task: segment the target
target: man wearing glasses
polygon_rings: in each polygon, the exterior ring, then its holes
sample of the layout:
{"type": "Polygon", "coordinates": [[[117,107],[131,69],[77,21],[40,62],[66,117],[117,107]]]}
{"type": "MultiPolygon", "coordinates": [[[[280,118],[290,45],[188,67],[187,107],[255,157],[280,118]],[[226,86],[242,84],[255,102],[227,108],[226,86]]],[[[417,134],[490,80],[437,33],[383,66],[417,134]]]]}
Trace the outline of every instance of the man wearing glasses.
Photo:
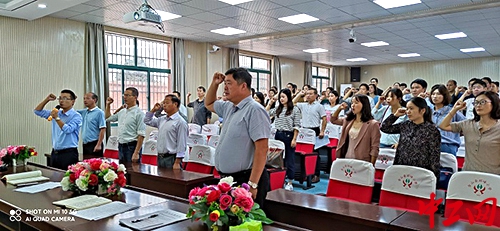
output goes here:
{"type": "Polygon", "coordinates": [[[80,114],[76,112],[73,108],[76,98],[76,96],[73,91],[65,89],[61,91],[60,95],[57,99],[59,102],[58,106],[63,110],[56,109],[52,110],[44,110],[45,105],[50,101],[56,100],[56,96],[51,93],[33,110],[35,114],[41,117],[52,121],[52,142],[53,148],[51,154],[51,166],[60,169],[67,170],[68,166],[78,162],[78,151],[79,131],[82,124],[82,118],[80,114]]]}
{"type": "Polygon", "coordinates": [[[139,94],[137,89],[134,87],[127,87],[123,96],[125,103],[124,108],[113,115],[110,112],[110,105],[115,101],[110,97],[108,97],[106,103],[105,117],[107,122],[118,122],[118,126],[119,158],[120,162],[140,162],[142,151],[142,146],[145,135],[146,125],[143,123],[145,115],[137,104],[137,99],[139,94]]]}

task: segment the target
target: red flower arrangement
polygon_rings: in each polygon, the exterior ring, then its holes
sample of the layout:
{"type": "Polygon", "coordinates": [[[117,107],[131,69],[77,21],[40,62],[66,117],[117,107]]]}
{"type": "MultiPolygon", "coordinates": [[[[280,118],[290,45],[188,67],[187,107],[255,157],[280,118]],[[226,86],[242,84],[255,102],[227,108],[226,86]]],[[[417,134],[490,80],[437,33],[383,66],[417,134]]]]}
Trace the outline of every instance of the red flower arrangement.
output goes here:
{"type": "Polygon", "coordinates": [[[260,221],[266,224],[272,223],[272,221],[266,217],[266,215],[259,205],[252,200],[252,195],[249,191],[249,184],[243,184],[239,187],[233,187],[233,177],[227,177],[222,179],[221,179],[218,185],[211,185],[200,188],[198,187],[191,190],[189,194],[189,200],[190,206],[187,215],[193,221],[202,219],[212,230],[217,231],[219,226],[228,225],[238,225],[244,222],[253,220],[260,221]]]}
{"type": "Polygon", "coordinates": [[[120,188],[126,186],[126,179],[125,175],[126,171],[124,164],[119,165],[114,162],[97,158],[84,160],[68,167],[68,171],[65,173],[65,177],[61,181],[61,186],[64,191],[76,191],[82,193],[89,192],[99,194],[106,194],[110,195],[121,194],[120,188]]]}

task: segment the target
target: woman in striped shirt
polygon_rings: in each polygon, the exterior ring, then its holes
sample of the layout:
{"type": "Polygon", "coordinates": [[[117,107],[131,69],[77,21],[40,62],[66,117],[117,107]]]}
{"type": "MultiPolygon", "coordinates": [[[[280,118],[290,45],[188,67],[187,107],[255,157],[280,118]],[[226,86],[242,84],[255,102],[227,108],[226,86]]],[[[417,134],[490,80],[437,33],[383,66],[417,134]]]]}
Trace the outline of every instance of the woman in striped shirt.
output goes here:
{"type": "Polygon", "coordinates": [[[286,88],[279,91],[279,106],[276,108],[270,109],[270,105],[274,104],[277,99],[276,97],[272,98],[270,104],[267,105],[266,109],[271,117],[275,116],[275,124],[276,132],[275,139],[283,142],[285,146],[285,161],[287,180],[285,187],[286,190],[293,190],[292,182],[295,174],[295,165],[294,155],[298,130],[300,127],[301,114],[299,109],[293,105],[291,91],[286,88]]]}

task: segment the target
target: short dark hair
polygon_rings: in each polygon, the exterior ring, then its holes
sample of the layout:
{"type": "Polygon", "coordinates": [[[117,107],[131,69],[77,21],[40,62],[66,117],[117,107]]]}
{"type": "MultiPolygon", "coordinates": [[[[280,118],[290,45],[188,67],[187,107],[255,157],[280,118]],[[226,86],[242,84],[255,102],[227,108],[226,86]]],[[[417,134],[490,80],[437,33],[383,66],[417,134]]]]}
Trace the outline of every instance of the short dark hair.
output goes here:
{"type": "Polygon", "coordinates": [[[96,103],[98,101],[98,97],[95,93],[91,92],[88,92],[93,96],[91,96],[94,101],[95,99],[96,103]]]}
{"type": "Polygon", "coordinates": [[[336,90],[332,87],[327,87],[326,90],[330,90],[330,93],[336,90]]]}
{"type": "MultiPolygon", "coordinates": [[[[171,93],[176,94],[179,96],[181,96],[181,93],[178,91],[176,90],[171,93]]],[[[179,97],[178,96],[178,98],[179,98],[179,97]]]]}
{"type": "Polygon", "coordinates": [[[418,79],[413,80],[410,85],[410,87],[415,83],[420,85],[423,87],[421,88],[427,89],[428,84],[427,83],[424,79],[416,78],[418,79]]]}
{"type": "Polygon", "coordinates": [[[478,79],[474,81],[471,85],[472,86],[476,85],[474,84],[479,84],[486,88],[487,86],[487,84],[482,80],[478,79]]]}
{"type": "Polygon", "coordinates": [[[309,89],[312,87],[308,84],[304,84],[306,85],[303,85],[302,90],[305,86],[306,87],[309,89]]]}
{"type": "Polygon", "coordinates": [[[313,90],[314,91],[314,95],[315,93],[317,96],[318,92],[316,88],[310,87],[312,88],[307,89],[309,90],[313,90]]]}
{"type": "Polygon", "coordinates": [[[204,92],[206,92],[206,90],[204,86],[198,86],[197,90],[198,89],[200,89],[204,92]]]}
{"type": "Polygon", "coordinates": [[[181,107],[180,106],[180,102],[181,103],[179,98],[175,95],[173,94],[169,94],[164,97],[166,98],[170,98],[173,103],[177,103],[177,108],[181,107]]]}
{"type": "Polygon", "coordinates": [[[400,100],[399,101],[400,105],[404,107],[406,106],[406,102],[403,99],[403,95],[402,91],[398,88],[393,88],[386,93],[385,97],[388,98],[389,94],[392,94],[392,97],[397,97],[395,98],[400,100]]]}
{"type": "Polygon", "coordinates": [[[272,88],[268,91],[270,92],[274,92],[275,96],[277,94],[277,90],[273,88],[272,88]]]}
{"type": "Polygon", "coordinates": [[[495,86],[499,87],[499,81],[492,81],[491,83],[497,85],[495,86]]]}
{"type": "Polygon", "coordinates": [[[363,86],[365,87],[367,92],[369,91],[369,85],[365,83],[361,83],[358,88],[358,89],[363,86]]]}
{"type": "Polygon", "coordinates": [[[400,83],[399,85],[400,87],[404,86],[406,89],[407,85],[407,84],[403,82],[404,83],[400,83]]]}
{"type": "MultiPolygon", "coordinates": [[[[493,92],[489,91],[483,91],[476,96],[476,98],[481,95],[484,95],[491,101],[492,109],[490,113],[490,117],[493,119],[500,119],[500,113],[499,98],[497,94],[493,92]]],[[[473,112],[475,121],[479,121],[480,120],[480,116],[477,114],[476,109],[474,106],[473,112]]]]}
{"type": "Polygon", "coordinates": [[[239,67],[237,68],[232,68],[226,71],[225,75],[227,75],[231,74],[235,80],[239,85],[243,83],[246,83],[247,87],[249,90],[251,89],[252,77],[248,71],[248,70],[244,68],[239,67]]]}
{"type": "Polygon", "coordinates": [[[479,80],[479,79],[474,77],[470,79],[469,79],[468,83],[471,87],[472,85],[472,83],[477,80],[479,80]]]}
{"type": "Polygon", "coordinates": [[[480,79],[484,81],[485,80],[489,83],[491,84],[492,80],[490,77],[486,76],[484,77],[483,77],[480,79]]]}
{"type": "MultiPolygon", "coordinates": [[[[361,120],[362,122],[366,122],[372,119],[373,119],[373,114],[372,116],[370,102],[368,98],[368,97],[369,96],[356,94],[356,95],[353,96],[353,100],[355,99],[361,103],[362,105],[361,116],[361,120]]],[[[349,121],[350,121],[356,118],[356,116],[351,110],[347,115],[346,120],[349,121]]]]}
{"type": "Polygon", "coordinates": [[[133,87],[127,87],[126,90],[128,90],[132,92],[132,95],[137,97],[139,96],[139,92],[138,92],[137,88],[133,87]]]}
{"type": "Polygon", "coordinates": [[[378,78],[372,78],[371,77],[370,82],[373,80],[374,80],[378,83],[379,82],[378,78]]]}
{"type": "MultiPolygon", "coordinates": [[[[442,104],[445,106],[449,105],[451,101],[451,97],[445,85],[441,84],[437,84],[432,87],[430,92],[431,96],[432,96],[433,92],[436,90],[438,90],[439,94],[440,94],[443,96],[443,100],[442,104]]],[[[435,103],[432,98],[432,97],[430,97],[430,102],[435,105],[435,103]]]]}
{"type": "Polygon", "coordinates": [[[77,97],[73,91],[68,89],[64,89],[60,92],[63,93],[65,93],[70,94],[71,98],[71,100],[76,100],[77,97]]]}
{"type": "Polygon", "coordinates": [[[457,82],[455,80],[451,79],[449,80],[448,81],[448,82],[452,82],[455,86],[457,86],[457,82]]]}

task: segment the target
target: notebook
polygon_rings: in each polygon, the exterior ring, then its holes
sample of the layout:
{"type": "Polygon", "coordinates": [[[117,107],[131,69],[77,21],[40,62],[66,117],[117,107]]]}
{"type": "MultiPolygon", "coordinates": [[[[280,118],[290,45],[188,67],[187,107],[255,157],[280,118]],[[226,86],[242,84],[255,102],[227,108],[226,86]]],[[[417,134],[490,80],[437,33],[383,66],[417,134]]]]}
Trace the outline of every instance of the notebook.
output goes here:
{"type": "Polygon", "coordinates": [[[7,183],[11,184],[16,186],[24,184],[31,184],[49,180],[49,178],[47,177],[42,176],[42,172],[39,170],[35,170],[37,171],[24,172],[20,173],[10,174],[3,176],[2,179],[5,179],[7,183]]]}
{"type": "Polygon", "coordinates": [[[112,202],[111,200],[103,197],[99,197],[95,195],[84,195],[76,197],[62,200],[53,202],[54,205],[63,206],[70,209],[79,210],[95,207],[106,204],[112,202]]]}

